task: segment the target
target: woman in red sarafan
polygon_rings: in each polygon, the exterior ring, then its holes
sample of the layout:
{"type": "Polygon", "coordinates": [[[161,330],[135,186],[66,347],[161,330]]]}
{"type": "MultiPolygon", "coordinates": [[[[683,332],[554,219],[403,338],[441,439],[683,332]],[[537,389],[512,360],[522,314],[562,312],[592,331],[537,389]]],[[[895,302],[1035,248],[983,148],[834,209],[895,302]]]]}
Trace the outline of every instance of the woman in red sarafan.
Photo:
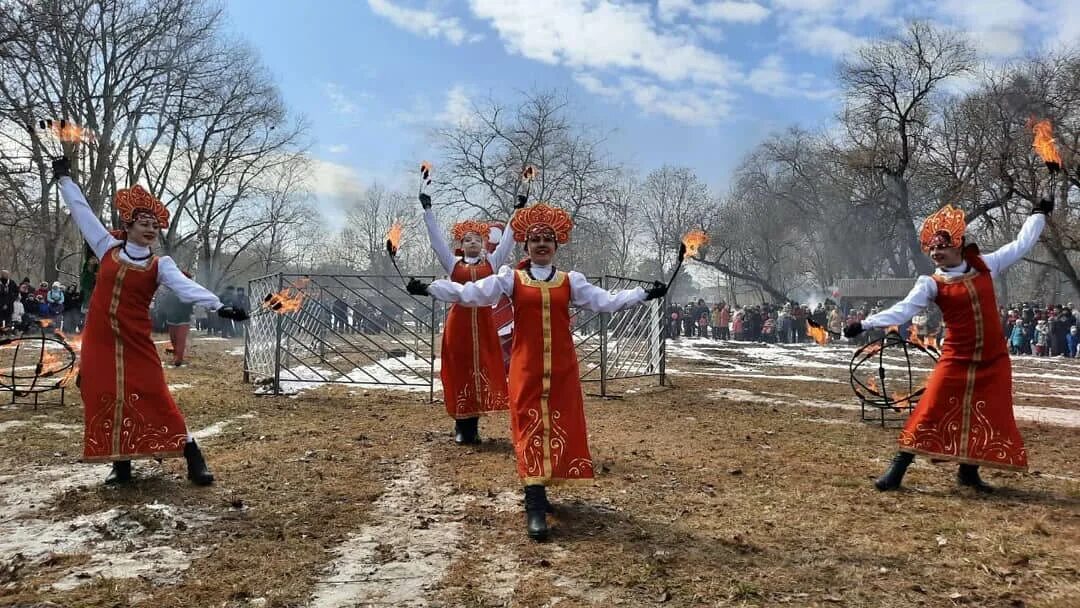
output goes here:
{"type": "Polygon", "coordinates": [[[511,223],[515,241],[526,243],[527,258],[516,270],[506,266],[493,276],[463,285],[447,280],[436,281],[429,286],[413,279],[409,285],[409,292],[472,307],[492,305],[505,295],[511,299],[514,311],[514,333],[509,380],[511,424],[518,473],[524,482],[528,535],[535,540],[545,540],[549,533],[545,514],[550,507],[545,490],[546,484],[593,479],[593,466],[589,450],[578,362],[574,345],[569,307],[573,305],[600,312],[614,312],[666,294],[666,287],[658,283],[649,290],[638,288],[611,293],[592,285],[581,273],[557,270],[553,264],[558,245],[568,242],[573,223],[565,211],[541,203],[517,212],[511,223]]]}
{"type": "Polygon", "coordinates": [[[84,460],[88,462],[112,462],[113,468],[105,483],[119,483],[131,481],[131,459],[185,456],[190,480],[199,485],[209,485],[214,479],[167,387],[161,362],[151,336],[150,303],[159,285],[165,285],[183,301],[201,304],[217,311],[222,317],[240,320],[247,318],[244,310],[224,307],[215,295],[185,276],[170,257],[154,255],[151,250],[160,230],[168,225],[169,213],[163,204],[139,186],[117,191],[113,201],[124,228],[116,237],[101,224],[70,175],[70,166],[66,157],[53,161],[53,173],[73,219],[100,262],[95,289],[91,297],[82,340],[79,387],[84,407],[84,460]]]}
{"type": "Polygon", "coordinates": [[[933,276],[921,276],[905,299],[885,311],[848,325],[844,332],[850,339],[868,328],[879,328],[902,324],[933,302],[941,309],[947,332],[940,358],[911,417],[906,422],[898,440],[899,450],[886,473],[874,482],[878,491],[899,489],[906,470],[917,453],[935,460],[959,462],[957,483],[986,493],[993,490],[979,477],[979,466],[1015,470],[1027,470],[1027,453],[1013,416],[1011,364],[994,294],[993,278],[1024,256],[1036,244],[1054,205],[1052,200],[1044,200],[1034,207],[1031,217],[1026,220],[1016,240],[989,254],[981,255],[975,244],[964,244],[964,212],[948,205],[927,219],[921,230],[921,244],[936,266],[933,276]]]}
{"type": "MultiPolygon", "coordinates": [[[[455,420],[455,442],[460,445],[475,445],[481,442],[478,430],[480,415],[507,410],[509,405],[502,347],[491,307],[467,307],[454,304],[449,310],[442,337],[440,375],[447,414],[455,420]]],[[[432,248],[451,281],[462,284],[491,276],[509,257],[513,248],[513,240],[503,237],[494,251],[487,255],[487,245],[493,234],[491,226],[484,222],[470,220],[454,224],[452,231],[453,241],[461,246],[456,252],[451,252],[431,209],[432,203],[429,195],[421,193],[419,198],[424,210],[424,218],[432,248]]]]}

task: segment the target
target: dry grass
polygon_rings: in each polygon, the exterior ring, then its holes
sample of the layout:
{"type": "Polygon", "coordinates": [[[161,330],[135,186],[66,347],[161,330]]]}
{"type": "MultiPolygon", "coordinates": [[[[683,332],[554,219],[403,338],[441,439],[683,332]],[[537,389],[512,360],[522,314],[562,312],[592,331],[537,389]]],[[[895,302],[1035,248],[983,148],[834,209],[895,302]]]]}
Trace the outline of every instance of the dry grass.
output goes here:
{"type": "MultiPolygon", "coordinates": [[[[22,564],[8,575],[0,563],[0,605],[30,605],[47,600],[63,606],[250,606],[252,598],[265,598],[267,606],[303,606],[338,543],[373,518],[372,503],[385,489],[401,462],[426,453],[434,481],[451,484],[453,493],[481,498],[467,506],[458,554],[429,603],[451,606],[541,606],[560,598],[559,606],[660,605],[677,606],[1075,606],[1080,593],[1080,446],[1076,429],[1022,424],[1036,476],[987,471],[985,478],[1001,490],[988,497],[955,488],[953,466],[933,466],[920,459],[909,474],[906,491],[881,495],[869,486],[891,453],[896,431],[862,424],[822,423],[856,419],[851,411],[708,399],[718,387],[795,394],[808,399],[850,399],[844,385],[679,375],[673,388],[646,387],[622,400],[587,399],[593,455],[599,474],[594,484],[550,489],[555,506],[553,542],[536,545],[525,538],[505,415],[484,420],[485,444],[475,449],[452,445],[450,421],[421,395],[334,387],[308,392],[297,398],[254,397],[240,381],[240,358],[224,356],[225,343],[197,342],[192,367],[167,371],[170,382],[192,384],[177,395],[193,429],[230,419],[222,433],[201,443],[219,482],[209,489],[195,488],[184,480],[181,461],[135,466],[144,476],[130,488],[87,487],[58,495],[47,516],[60,520],[121,505],[140,506],[153,501],[206,510],[216,518],[211,524],[175,535],[174,548],[207,550],[173,586],[156,586],[140,579],[98,580],[64,593],[44,588],[87,556],[60,554],[42,564],[22,564]],[[499,573],[507,574],[512,600],[494,593],[499,573]]],[[[0,462],[7,473],[31,465],[69,463],[78,458],[80,435],[24,426],[0,433],[0,462]]],[[[0,411],[0,418],[80,424],[77,400],[70,407],[35,412],[24,409],[0,411]]]]}

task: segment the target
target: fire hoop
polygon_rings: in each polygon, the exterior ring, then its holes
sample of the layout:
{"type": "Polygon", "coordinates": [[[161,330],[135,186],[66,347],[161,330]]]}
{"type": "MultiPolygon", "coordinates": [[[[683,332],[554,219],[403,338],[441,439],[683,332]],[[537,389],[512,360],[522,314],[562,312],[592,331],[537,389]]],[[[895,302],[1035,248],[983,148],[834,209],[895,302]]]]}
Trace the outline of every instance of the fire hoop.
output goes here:
{"type": "Polygon", "coordinates": [[[11,391],[11,403],[32,403],[35,409],[40,405],[63,405],[66,388],[75,384],[78,372],[76,351],[60,334],[48,333],[44,329],[39,333],[10,337],[0,340],[0,391],[11,391]],[[42,393],[60,390],[59,402],[42,403],[40,399],[42,393]],[[20,402],[19,398],[32,397],[32,401],[20,402]]]}
{"type": "Polygon", "coordinates": [[[861,417],[864,422],[879,422],[884,427],[887,422],[902,422],[913,410],[926,388],[926,378],[919,379],[917,371],[913,370],[912,356],[925,357],[932,368],[940,356],[937,350],[903,338],[898,332],[890,331],[877,340],[873,340],[855,351],[849,364],[850,384],[861,405],[861,417]],[[877,368],[868,375],[866,367],[870,366],[876,358],[877,368]]]}

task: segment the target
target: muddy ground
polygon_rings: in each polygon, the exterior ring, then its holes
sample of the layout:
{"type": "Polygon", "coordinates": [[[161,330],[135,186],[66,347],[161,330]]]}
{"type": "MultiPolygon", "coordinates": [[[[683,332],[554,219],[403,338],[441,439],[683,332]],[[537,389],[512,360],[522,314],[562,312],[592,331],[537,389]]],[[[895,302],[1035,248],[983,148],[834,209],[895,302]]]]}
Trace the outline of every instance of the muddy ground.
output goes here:
{"type": "Polygon", "coordinates": [[[61,407],[7,406],[0,410],[0,605],[93,607],[610,606],[1077,606],[1080,595],[1080,366],[1068,360],[1016,360],[1017,417],[1029,448],[1031,473],[983,472],[998,491],[986,497],[954,486],[955,467],[917,460],[901,492],[881,494],[870,486],[893,452],[896,429],[864,423],[846,380],[851,347],[780,347],[686,340],[670,343],[668,387],[640,379],[612,384],[620,399],[586,398],[596,479],[590,484],[551,488],[553,539],[541,545],[526,539],[505,414],[483,420],[484,445],[465,448],[452,444],[452,424],[425,393],[314,385],[292,397],[258,397],[243,383],[239,341],[195,340],[190,366],[165,372],[219,482],[198,489],[185,480],[182,460],[137,462],[135,484],[117,489],[100,484],[109,467],[80,464],[81,411],[75,394],[61,407]]]}

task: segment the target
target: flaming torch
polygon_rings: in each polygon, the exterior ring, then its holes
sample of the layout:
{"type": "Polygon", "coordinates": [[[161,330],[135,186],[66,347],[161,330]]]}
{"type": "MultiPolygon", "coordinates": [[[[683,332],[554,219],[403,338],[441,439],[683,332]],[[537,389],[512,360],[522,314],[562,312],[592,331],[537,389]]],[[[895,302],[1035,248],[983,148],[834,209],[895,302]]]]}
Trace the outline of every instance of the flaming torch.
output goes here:
{"type": "Polygon", "coordinates": [[[421,184],[420,182],[419,194],[423,194],[427,186],[429,186],[432,182],[431,176],[432,168],[432,163],[426,160],[421,162],[420,166],[421,184]]]}
{"type": "Polygon", "coordinates": [[[1053,136],[1053,128],[1049,119],[1037,120],[1033,118],[1028,121],[1028,126],[1034,134],[1033,147],[1037,154],[1044,162],[1051,175],[1055,175],[1061,170],[1062,161],[1053,136]]]}
{"type": "Polygon", "coordinates": [[[43,142],[57,142],[53,144],[46,144],[46,151],[53,157],[63,156],[63,143],[75,145],[82,143],[92,143],[95,139],[94,134],[89,130],[63,119],[58,120],[48,119],[38,120],[37,127],[42,133],[41,138],[43,142]]]}
{"type": "Polygon", "coordinates": [[[262,308],[267,309],[282,315],[298,311],[301,309],[304,298],[304,294],[303,290],[311,280],[307,278],[303,278],[296,282],[276,293],[266,295],[263,300],[262,308]]]}
{"type": "Polygon", "coordinates": [[[697,255],[699,248],[707,244],[709,240],[708,236],[705,232],[698,230],[687,233],[683,238],[679,250],[677,264],[667,284],[669,290],[673,283],[687,255],[693,257],[697,255]]]}
{"type": "Polygon", "coordinates": [[[520,177],[526,188],[525,193],[525,200],[528,201],[530,195],[532,182],[535,179],[539,172],[533,165],[525,165],[522,169],[520,177]]]}
{"type": "Polygon", "coordinates": [[[386,249],[394,267],[400,278],[405,282],[405,279],[398,266],[396,260],[396,255],[399,249],[402,233],[402,227],[399,222],[395,222],[391,227],[388,233],[386,243],[386,249]]]}

